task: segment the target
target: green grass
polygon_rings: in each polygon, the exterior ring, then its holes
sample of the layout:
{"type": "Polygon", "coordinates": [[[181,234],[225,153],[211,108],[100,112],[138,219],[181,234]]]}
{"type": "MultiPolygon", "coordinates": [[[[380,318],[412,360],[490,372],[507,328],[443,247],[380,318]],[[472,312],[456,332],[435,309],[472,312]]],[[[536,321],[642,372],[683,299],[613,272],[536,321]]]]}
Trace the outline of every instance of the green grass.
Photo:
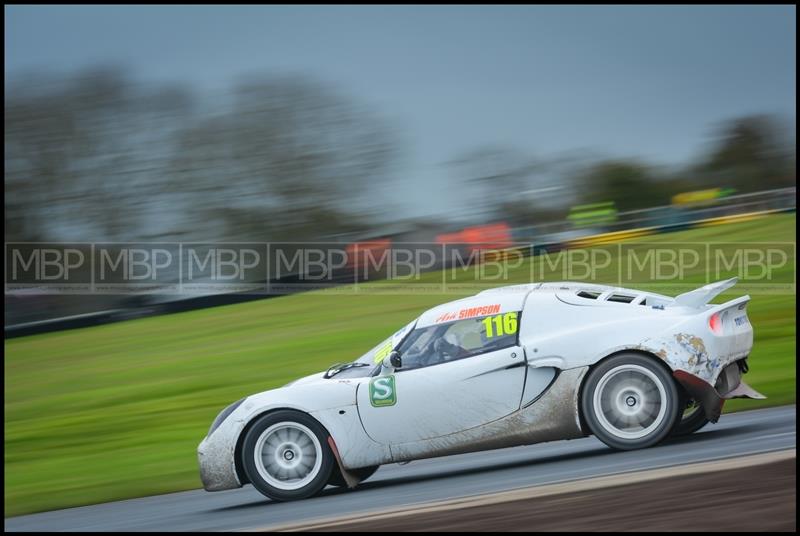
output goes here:
{"type": "MultiPolygon", "coordinates": [[[[357,294],[316,292],[81,329],[7,340],[5,344],[5,510],[7,516],[201,487],[194,451],[219,409],[248,394],[280,386],[297,377],[320,370],[335,362],[353,359],[427,308],[459,296],[426,292],[383,295],[366,293],[372,286],[357,294]]],[[[748,309],[756,335],[747,382],[770,398],[764,401],[731,401],[727,411],[795,402],[795,296],[794,289],[780,293],[756,293],[748,309]]],[[[741,241],[752,242],[795,242],[795,215],[775,215],[759,220],[647,237],[630,243],[636,249],[652,243],[741,241]]],[[[529,281],[532,260],[513,270],[501,284],[529,281]]],[[[644,277],[627,285],[659,291],[664,287],[644,277]]],[[[617,283],[617,265],[602,269],[598,279],[617,283]]],[[[687,282],[704,283],[704,265],[686,273],[687,282]]],[[[794,259],[778,276],[793,282],[794,259]]],[[[560,271],[547,269],[541,275],[550,281],[564,278],[560,271]]],[[[441,282],[442,273],[424,274],[422,282],[441,282]]],[[[464,271],[458,281],[469,281],[474,275],[464,271]]]]}

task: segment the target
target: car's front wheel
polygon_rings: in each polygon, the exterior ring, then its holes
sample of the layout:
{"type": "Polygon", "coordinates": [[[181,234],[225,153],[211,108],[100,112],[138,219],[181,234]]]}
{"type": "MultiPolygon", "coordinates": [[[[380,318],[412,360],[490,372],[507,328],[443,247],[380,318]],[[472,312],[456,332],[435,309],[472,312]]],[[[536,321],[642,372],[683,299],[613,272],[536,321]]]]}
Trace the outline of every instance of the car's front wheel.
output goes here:
{"type": "Polygon", "coordinates": [[[307,498],[314,495],[324,488],[330,477],[335,465],[334,456],[327,442],[328,432],[313,418],[305,413],[289,410],[282,410],[262,416],[250,427],[244,439],[242,450],[242,463],[250,481],[259,492],[273,500],[284,501],[307,498]]]}
{"type": "Polygon", "coordinates": [[[638,354],[620,354],[603,362],[592,370],[586,380],[581,401],[582,414],[591,432],[610,447],[621,450],[630,450],[648,447],[657,444],[669,435],[675,424],[681,409],[679,392],[670,373],[651,358],[638,354]]]}

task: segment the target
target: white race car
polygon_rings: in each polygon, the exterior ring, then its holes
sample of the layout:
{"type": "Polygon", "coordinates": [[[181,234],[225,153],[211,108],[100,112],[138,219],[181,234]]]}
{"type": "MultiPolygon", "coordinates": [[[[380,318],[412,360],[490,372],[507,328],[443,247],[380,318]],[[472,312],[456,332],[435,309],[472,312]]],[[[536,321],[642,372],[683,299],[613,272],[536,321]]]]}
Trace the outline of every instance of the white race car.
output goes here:
{"type": "Polygon", "coordinates": [[[328,485],[352,487],[374,473],[381,464],[594,435],[612,448],[628,450],[652,446],[671,435],[690,433],[719,418],[724,400],[737,397],[764,398],[741,381],[754,336],[746,311],[748,295],[715,306],[707,302],[735,283],[733,278],[673,297],[635,290],[577,283],[544,283],[496,288],[430,309],[356,360],[235,402],[218,415],[198,449],[201,478],[206,491],[224,490],[252,483],[261,493],[277,501],[311,497],[328,485]]]}

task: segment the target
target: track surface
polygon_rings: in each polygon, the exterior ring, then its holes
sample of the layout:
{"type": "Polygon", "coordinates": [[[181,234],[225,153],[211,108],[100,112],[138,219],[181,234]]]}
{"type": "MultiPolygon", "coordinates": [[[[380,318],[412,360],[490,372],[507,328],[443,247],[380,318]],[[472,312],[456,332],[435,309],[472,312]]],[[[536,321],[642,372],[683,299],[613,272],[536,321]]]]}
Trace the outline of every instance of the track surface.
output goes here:
{"type": "Polygon", "coordinates": [[[39,531],[116,531],[147,530],[184,531],[254,529],[339,515],[473,495],[556,482],[724,458],[796,447],[796,406],[784,407],[724,415],[718,424],[709,426],[691,437],[668,441],[654,448],[629,452],[613,452],[593,437],[420,461],[403,466],[394,464],[382,467],[371,479],[351,491],[328,488],[320,497],[289,503],[274,503],[263,497],[250,486],[237,490],[213,493],[198,490],[63,510],[5,519],[6,531],[34,530],[39,531]]]}

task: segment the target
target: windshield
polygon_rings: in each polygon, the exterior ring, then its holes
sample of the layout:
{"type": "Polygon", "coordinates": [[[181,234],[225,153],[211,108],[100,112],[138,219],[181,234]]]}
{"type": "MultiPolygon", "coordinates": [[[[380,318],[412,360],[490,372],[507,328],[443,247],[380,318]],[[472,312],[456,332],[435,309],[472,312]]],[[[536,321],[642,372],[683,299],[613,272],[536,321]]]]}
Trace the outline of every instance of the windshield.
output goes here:
{"type": "Polygon", "coordinates": [[[416,319],[411,322],[371,349],[356,360],[356,362],[373,364],[377,365],[395,348],[396,348],[409,332],[412,330],[416,323],[416,319]]]}
{"type": "Polygon", "coordinates": [[[352,367],[344,369],[334,375],[340,378],[345,377],[366,376],[370,374],[392,350],[396,348],[413,329],[417,321],[416,319],[411,322],[381,342],[350,364],[352,367]]]}

